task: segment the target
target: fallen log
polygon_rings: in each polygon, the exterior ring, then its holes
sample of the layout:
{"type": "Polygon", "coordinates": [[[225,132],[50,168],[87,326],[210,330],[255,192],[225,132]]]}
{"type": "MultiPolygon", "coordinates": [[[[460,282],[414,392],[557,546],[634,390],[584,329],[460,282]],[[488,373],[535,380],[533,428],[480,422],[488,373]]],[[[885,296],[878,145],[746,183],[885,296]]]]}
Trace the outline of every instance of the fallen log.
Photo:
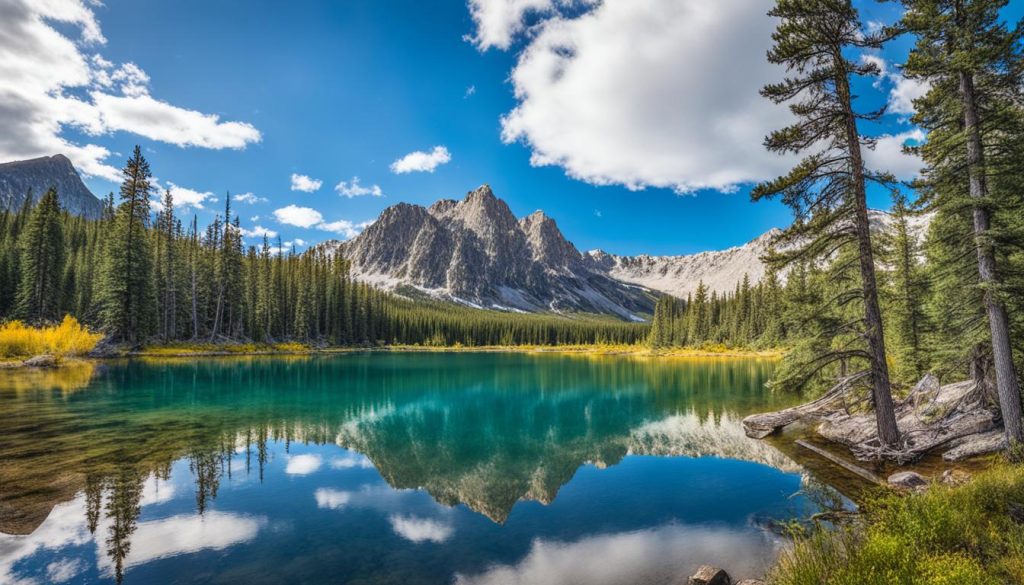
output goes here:
{"type": "Polygon", "coordinates": [[[803,440],[797,440],[796,444],[807,449],[870,482],[878,484],[884,484],[883,480],[872,472],[847,461],[829,452],[803,440]]]}
{"type": "Polygon", "coordinates": [[[760,439],[768,436],[787,426],[796,422],[819,416],[823,416],[833,412],[844,402],[844,395],[855,381],[861,378],[866,374],[857,374],[841,381],[819,398],[808,403],[774,412],[751,415],[742,420],[742,425],[745,433],[748,437],[760,439]]]}

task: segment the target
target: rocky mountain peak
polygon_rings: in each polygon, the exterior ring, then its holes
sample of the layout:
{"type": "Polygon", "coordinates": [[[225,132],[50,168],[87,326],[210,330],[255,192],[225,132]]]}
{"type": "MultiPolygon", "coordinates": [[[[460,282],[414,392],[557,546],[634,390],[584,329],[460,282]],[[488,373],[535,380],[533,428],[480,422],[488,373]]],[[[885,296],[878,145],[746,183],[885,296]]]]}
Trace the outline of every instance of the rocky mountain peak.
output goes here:
{"type": "Polygon", "coordinates": [[[62,207],[74,214],[97,219],[102,211],[102,202],[93,195],[85,185],[69,159],[62,154],[20,161],[16,161],[0,164],[0,209],[17,209],[21,207],[30,193],[34,202],[38,201],[51,186],[57,189],[58,199],[62,207]]]}
{"type": "Polygon", "coordinates": [[[519,220],[504,201],[496,197],[487,184],[467,193],[461,201],[443,199],[426,208],[402,203],[388,208],[375,223],[354,239],[339,246],[341,253],[351,260],[355,277],[382,287],[398,290],[414,289],[428,295],[484,307],[530,311],[575,311],[614,314],[629,319],[652,312],[653,297],[641,288],[626,286],[591,270],[585,265],[579,252],[563,235],[554,220],[539,211],[519,220]]]}

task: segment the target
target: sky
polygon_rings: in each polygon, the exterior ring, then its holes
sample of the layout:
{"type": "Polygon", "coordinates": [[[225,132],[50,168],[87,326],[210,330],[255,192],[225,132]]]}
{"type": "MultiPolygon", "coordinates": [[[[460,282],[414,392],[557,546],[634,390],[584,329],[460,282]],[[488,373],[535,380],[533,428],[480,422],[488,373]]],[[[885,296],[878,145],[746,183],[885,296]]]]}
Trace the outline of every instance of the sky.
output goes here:
{"type": "MultiPolygon", "coordinates": [[[[178,1],[0,0],[0,128],[0,162],[63,153],[70,157],[97,196],[116,191],[119,171],[134,145],[141,144],[160,189],[171,189],[179,214],[210,222],[229,196],[251,245],[265,234],[304,247],[326,239],[354,237],[386,207],[402,202],[428,205],[440,198],[459,198],[485,182],[519,217],[543,208],[582,251],[597,248],[620,254],[684,254],[739,245],[792,219],[780,202],[750,202],[750,185],[786,172],[795,160],[765,152],[762,137],[791,120],[787,110],[758,96],[758,88],[786,74],[764,59],[775,23],[766,16],[770,0],[371,0],[278,2],[178,1]]],[[[928,89],[899,73],[913,39],[902,38],[880,51],[851,57],[874,60],[885,74],[856,84],[860,107],[890,106],[884,120],[861,129],[880,139],[867,164],[912,180],[921,163],[901,152],[902,144],[925,138],[909,121],[913,98],[928,89]]],[[[857,0],[865,29],[894,22],[900,16],[896,3],[857,0]]],[[[873,191],[869,205],[886,209],[888,196],[873,191]]],[[[1019,18],[1024,7],[1009,7],[1008,18],[1019,18]]]]}

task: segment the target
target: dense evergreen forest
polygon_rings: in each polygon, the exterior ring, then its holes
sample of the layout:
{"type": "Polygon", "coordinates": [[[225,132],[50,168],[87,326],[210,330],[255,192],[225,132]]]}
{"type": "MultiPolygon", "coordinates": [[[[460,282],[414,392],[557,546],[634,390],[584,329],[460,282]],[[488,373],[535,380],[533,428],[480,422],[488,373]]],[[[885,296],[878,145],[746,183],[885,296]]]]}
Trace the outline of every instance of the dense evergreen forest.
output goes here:
{"type": "Polygon", "coordinates": [[[0,214],[0,319],[20,319],[30,323],[53,322],[68,314],[118,340],[133,344],[151,342],[248,340],[262,342],[290,340],[333,345],[419,344],[424,345],[551,345],[556,344],[635,343],[646,339],[648,326],[594,317],[521,314],[472,309],[441,302],[407,300],[354,281],[347,260],[318,246],[300,254],[264,239],[261,246],[244,246],[237,216],[232,217],[230,205],[204,229],[199,229],[195,216],[185,224],[176,216],[173,198],[166,192],[155,215],[150,208],[151,185],[149,165],[137,147],[125,167],[119,200],[109,195],[102,219],[90,220],[61,211],[56,192],[48,191],[35,206],[0,214]]]}

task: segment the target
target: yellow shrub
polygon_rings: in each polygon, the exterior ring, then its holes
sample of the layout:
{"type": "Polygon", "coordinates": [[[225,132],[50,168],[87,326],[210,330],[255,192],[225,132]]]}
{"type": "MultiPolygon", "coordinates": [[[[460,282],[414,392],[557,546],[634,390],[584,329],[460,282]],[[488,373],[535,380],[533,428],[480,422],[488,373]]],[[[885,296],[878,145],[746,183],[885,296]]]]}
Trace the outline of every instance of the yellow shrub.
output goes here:
{"type": "Polygon", "coordinates": [[[102,338],[102,334],[91,332],[68,314],[59,325],[37,328],[29,327],[18,321],[12,321],[0,326],[0,357],[26,357],[43,354],[50,354],[62,357],[83,355],[92,350],[102,338]]]}

